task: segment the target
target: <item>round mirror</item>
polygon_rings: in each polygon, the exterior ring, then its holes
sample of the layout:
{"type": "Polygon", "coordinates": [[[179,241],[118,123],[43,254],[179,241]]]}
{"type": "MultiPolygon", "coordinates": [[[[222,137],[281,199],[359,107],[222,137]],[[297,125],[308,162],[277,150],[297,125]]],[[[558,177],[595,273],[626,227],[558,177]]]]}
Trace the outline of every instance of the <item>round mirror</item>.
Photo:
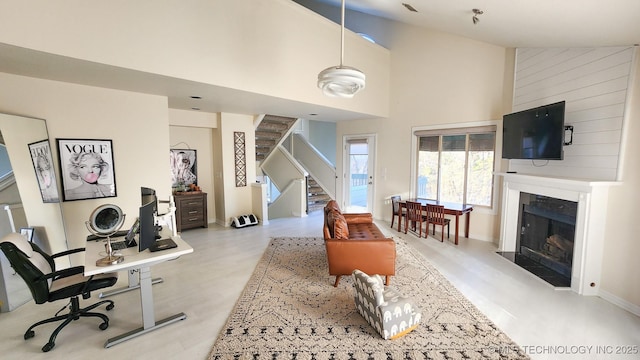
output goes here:
{"type": "Polygon", "coordinates": [[[114,233],[120,229],[124,222],[124,216],[120,207],[112,204],[106,204],[98,207],[93,211],[90,217],[89,224],[94,231],[99,234],[110,234],[114,233]]]}

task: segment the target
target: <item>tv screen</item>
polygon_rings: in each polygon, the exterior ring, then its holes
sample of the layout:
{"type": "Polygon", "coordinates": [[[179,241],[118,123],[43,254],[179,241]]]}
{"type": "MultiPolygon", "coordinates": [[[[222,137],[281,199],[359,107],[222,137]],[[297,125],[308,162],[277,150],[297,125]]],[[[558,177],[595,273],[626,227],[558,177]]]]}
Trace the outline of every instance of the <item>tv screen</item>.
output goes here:
{"type": "Polygon", "coordinates": [[[502,159],[530,159],[563,160],[564,126],[565,101],[552,104],[504,115],[503,120],[503,136],[502,159]]]}

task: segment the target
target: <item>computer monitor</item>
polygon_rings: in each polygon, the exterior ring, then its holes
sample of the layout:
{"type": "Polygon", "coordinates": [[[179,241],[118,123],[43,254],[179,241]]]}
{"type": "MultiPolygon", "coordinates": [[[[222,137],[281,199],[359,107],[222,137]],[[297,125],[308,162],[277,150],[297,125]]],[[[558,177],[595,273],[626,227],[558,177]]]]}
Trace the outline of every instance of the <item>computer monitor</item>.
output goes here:
{"type": "Polygon", "coordinates": [[[150,202],[142,205],[139,210],[139,242],[138,240],[139,251],[141,252],[149,248],[155,243],[156,239],[155,211],[154,206],[154,202],[150,202]]]}
{"type": "Polygon", "coordinates": [[[141,205],[145,205],[149,203],[153,203],[154,208],[154,212],[157,214],[158,207],[157,204],[157,199],[156,192],[154,189],[146,187],[141,187],[141,205]]]}

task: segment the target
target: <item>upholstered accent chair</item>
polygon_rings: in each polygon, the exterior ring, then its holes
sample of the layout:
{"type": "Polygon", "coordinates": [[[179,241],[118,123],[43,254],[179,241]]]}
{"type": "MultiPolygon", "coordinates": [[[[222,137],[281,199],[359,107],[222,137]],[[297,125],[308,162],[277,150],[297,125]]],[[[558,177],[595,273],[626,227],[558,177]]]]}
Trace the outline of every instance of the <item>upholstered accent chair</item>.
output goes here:
{"type": "Polygon", "coordinates": [[[385,339],[396,339],[412,331],[418,326],[422,316],[419,308],[408,298],[400,294],[394,289],[390,287],[385,287],[381,276],[375,275],[370,276],[363,272],[357,269],[352,272],[354,287],[354,300],[358,311],[377,332],[385,339]]]}
{"type": "MultiPolygon", "coordinates": [[[[47,352],[54,348],[57,335],[68,324],[83,317],[96,317],[100,319],[99,330],[106,330],[109,325],[109,319],[105,314],[89,311],[105,303],[107,311],[113,309],[114,303],[110,300],[102,300],[84,308],[80,308],[79,295],[88,300],[91,291],[112,286],[117,282],[118,273],[109,273],[88,277],[83,276],[84,266],[78,266],[57,270],[55,263],[55,258],[83,251],[84,248],[73,249],[52,255],[48,255],[37,246],[18,233],[10,233],[0,240],[0,248],[4,253],[15,271],[26,283],[30,290],[36,305],[59,300],[68,300],[70,305],[62,308],[69,308],[69,312],[40,321],[30,326],[24,334],[24,339],[26,340],[35,336],[34,328],[43,324],[61,321],[62,323],[51,334],[48,341],[42,348],[42,352],[47,352]]],[[[74,340],[82,341],[82,336],[74,340]]],[[[10,330],[4,328],[5,332],[10,330]]]]}

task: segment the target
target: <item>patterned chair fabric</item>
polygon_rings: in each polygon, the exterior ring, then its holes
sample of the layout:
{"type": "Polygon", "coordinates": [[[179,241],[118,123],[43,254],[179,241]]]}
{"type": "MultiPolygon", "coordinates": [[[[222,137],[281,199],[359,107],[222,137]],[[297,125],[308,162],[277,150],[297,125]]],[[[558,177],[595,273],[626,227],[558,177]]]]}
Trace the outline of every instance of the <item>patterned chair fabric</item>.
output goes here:
{"type": "Polygon", "coordinates": [[[354,287],[354,298],[357,310],[378,333],[385,339],[393,339],[398,338],[414,330],[418,325],[421,319],[421,313],[419,308],[415,306],[410,299],[400,294],[394,289],[389,287],[385,287],[381,275],[374,275],[370,276],[357,269],[353,271],[354,287]]]}

